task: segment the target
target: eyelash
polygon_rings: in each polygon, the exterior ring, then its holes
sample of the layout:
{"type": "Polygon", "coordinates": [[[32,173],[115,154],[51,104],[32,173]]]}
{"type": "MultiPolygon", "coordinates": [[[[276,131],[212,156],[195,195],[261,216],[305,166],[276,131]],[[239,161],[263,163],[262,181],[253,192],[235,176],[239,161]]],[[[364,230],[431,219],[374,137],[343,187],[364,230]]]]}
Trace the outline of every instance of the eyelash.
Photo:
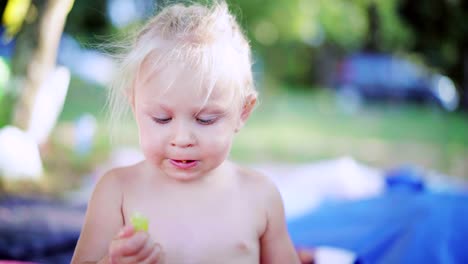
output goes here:
{"type": "Polygon", "coordinates": [[[154,117],[152,118],[153,120],[154,121],[159,124],[165,124],[169,123],[172,119],[173,118],[158,118],[154,117]]]}
{"type": "MultiPolygon", "coordinates": [[[[204,125],[210,125],[216,122],[217,118],[208,119],[204,119],[196,118],[196,120],[199,124],[204,125]]],[[[169,123],[172,119],[173,118],[159,118],[153,117],[152,120],[159,124],[165,124],[169,123]]]]}
{"type": "Polygon", "coordinates": [[[213,124],[216,120],[216,118],[208,119],[203,119],[197,118],[196,120],[199,124],[204,125],[209,125],[213,124]]]}

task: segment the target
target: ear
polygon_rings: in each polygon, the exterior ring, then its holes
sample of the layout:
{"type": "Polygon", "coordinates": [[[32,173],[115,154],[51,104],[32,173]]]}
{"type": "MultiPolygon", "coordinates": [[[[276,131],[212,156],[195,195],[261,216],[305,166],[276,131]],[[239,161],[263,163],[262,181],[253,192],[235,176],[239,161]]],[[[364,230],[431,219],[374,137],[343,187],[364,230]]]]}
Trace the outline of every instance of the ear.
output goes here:
{"type": "Polygon", "coordinates": [[[234,132],[238,132],[244,125],[248,119],[250,115],[255,107],[257,100],[257,95],[255,94],[250,94],[246,99],[242,108],[240,119],[237,127],[234,132]]]}

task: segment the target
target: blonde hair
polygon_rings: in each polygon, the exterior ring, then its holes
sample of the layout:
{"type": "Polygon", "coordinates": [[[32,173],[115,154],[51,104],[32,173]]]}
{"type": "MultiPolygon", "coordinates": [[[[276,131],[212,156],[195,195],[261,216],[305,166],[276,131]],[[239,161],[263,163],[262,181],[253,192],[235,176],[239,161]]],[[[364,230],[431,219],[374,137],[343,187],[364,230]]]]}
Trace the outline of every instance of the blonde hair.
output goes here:
{"type": "Polygon", "coordinates": [[[115,78],[109,90],[108,104],[111,124],[117,124],[128,111],[130,103],[133,99],[134,90],[139,82],[139,74],[141,66],[150,67],[151,74],[157,74],[168,65],[175,62],[183,63],[197,76],[202,76],[204,85],[209,84],[206,101],[214,89],[223,85],[223,89],[233,88],[233,94],[237,99],[232,101],[243,105],[248,96],[256,95],[251,69],[252,63],[250,47],[247,40],[233,15],[229,13],[227,5],[224,1],[217,1],[209,6],[192,3],[187,5],[181,4],[175,4],[165,7],[155,16],[147,22],[134,38],[129,50],[121,57],[115,78]]]}

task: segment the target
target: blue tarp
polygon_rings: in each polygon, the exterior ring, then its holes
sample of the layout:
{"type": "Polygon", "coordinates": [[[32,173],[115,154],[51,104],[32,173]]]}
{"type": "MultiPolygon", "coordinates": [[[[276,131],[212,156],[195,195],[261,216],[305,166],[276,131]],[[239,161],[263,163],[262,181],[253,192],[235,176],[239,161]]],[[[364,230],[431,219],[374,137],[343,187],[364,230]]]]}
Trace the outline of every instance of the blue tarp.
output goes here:
{"type": "Polygon", "coordinates": [[[454,263],[468,263],[468,194],[460,192],[435,192],[421,188],[421,185],[414,184],[409,188],[397,188],[397,184],[389,182],[392,188],[378,197],[357,201],[327,202],[317,209],[301,217],[288,222],[288,228],[295,246],[312,248],[322,246],[327,246],[345,249],[354,252],[357,256],[359,263],[441,263],[445,264],[454,263]]]}

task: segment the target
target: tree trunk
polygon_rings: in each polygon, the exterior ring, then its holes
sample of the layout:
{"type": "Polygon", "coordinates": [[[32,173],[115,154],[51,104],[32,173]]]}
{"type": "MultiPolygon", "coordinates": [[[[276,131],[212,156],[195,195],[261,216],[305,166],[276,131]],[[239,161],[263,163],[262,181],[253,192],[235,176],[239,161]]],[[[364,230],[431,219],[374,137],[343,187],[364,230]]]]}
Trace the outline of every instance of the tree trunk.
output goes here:
{"type": "Polygon", "coordinates": [[[464,47],[462,54],[463,54],[462,63],[462,74],[461,78],[460,97],[460,105],[464,110],[468,110],[468,48],[464,47]]]}
{"type": "Polygon", "coordinates": [[[13,72],[20,75],[25,74],[25,79],[21,88],[19,97],[14,111],[13,124],[14,125],[24,130],[28,130],[32,112],[38,89],[55,67],[58,47],[65,23],[66,17],[74,0],[49,0],[47,1],[36,1],[39,19],[35,24],[31,25],[19,34],[17,41],[17,47],[15,51],[14,65],[13,72]]]}
{"type": "Polygon", "coordinates": [[[379,20],[380,19],[377,7],[375,2],[373,1],[372,0],[367,8],[367,11],[369,26],[366,42],[364,46],[364,50],[368,52],[375,52],[379,51],[379,31],[380,27],[379,20]]]}

